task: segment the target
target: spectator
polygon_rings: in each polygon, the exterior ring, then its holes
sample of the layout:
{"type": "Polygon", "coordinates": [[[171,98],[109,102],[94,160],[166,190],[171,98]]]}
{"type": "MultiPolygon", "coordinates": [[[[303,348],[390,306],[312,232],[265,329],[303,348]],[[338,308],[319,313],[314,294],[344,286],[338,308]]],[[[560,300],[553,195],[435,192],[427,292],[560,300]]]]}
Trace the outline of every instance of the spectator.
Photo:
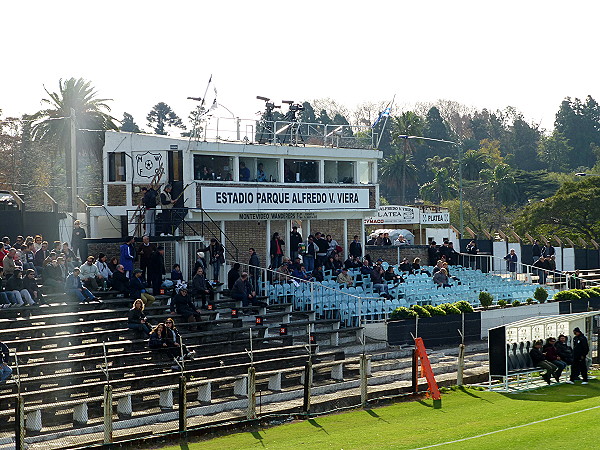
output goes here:
{"type": "Polygon", "coordinates": [[[52,245],[52,248],[51,253],[53,252],[58,255],[59,254],[61,253],[62,249],[62,245],[60,241],[54,241],[52,245]]]}
{"type": "Polygon", "coordinates": [[[132,236],[127,236],[125,243],[120,246],[120,262],[123,266],[126,274],[128,277],[133,272],[134,266],[133,264],[136,256],[134,245],[136,239],[132,236]]]}
{"type": "Polygon", "coordinates": [[[41,247],[35,254],[34,258],[34,262],[35,268],[38,274],[43,274],[43,269],[47,262],[50,255],[50,251],[48,249],[48,242],[43,240],[41,247]]]}
{"type": "Polygon", "coordinates": [[[180,362],[183,359],[194,360],[195,351],[189,351],[187,347],[183,342],[182,338],[179,332],[176,327],[172,318],[167,318],[165,321],[166,332],[167,338],[167,344],[172,348],[176,349],[179,353],[176,359],[180,362]]]}
{"type": "Polygon", "coordinates": [[[312,272],[314,269],[316,257],[318,251],[318,247],[315,242],[315,239],[313,235],[308,235],[308,241],[306,249],[306,253],[303,255],[303,261],[308,272],[312,272]]]}
{"type": "Polygon", "coordinates": [[[399,234],[396,240],[394,240],[393,245],[396,246],[400,246],[409,245],[409,242],[405,239],[404,235],[400,234],[399,234]]]}
{"type": "Polygon", "coordinates": [[[150,334],[149,343],[149,348],[153,350],[158,350],[163,352],[167,354],[169,358],[175,360],[178,355],[177,349],[168,345],[167,338],[166,327],[164,323],[159,323],[155,328],[151,330],[150,334]]]}
{"type": "Polygon", "coordinates": [[[20,263],[16,256],[16,248],[10,248],[7,253],[3,259],[3,271],[5,279],[9,279],[13,274],[17,270],[22,270],[20,263]]]}
{"type": "Polygon", "coordinates": [[[293,270],[291,275],[296,278],[296,281],[309,281],[311,277],[310,276],[306,271],[305,265],[301,264],[300,265],[296,270],[296,268],[293,270]]]}
{"type": "Polygon", "coordinates": [[[59,291],[63,289],[66,278],[65,274],[63,274],[64,264],[62,265],[63,269],[59,265],[59,259],[65,260],[61,257],[52,260],[51,264],[47,265],[44,271],[43,280],[44,290],[49,289],[55,292],[59,291]]]}
{"type": "Polygon", "coordinates": [[[72,273],[67,276],[65,283],[65,293],[73,297],[80,303],[84,303],[86,300],[91,301],[95,301],[99,302],[99,299],[96,297],[85,287],[83,285],[80,278],[80,268],[75,268],[72,273]]]}
{"type": "Polygon", "coordinates": [[[359,243],[359,239],[358,235],[354,235],[353,240],[350,244],[349,248],[349,252],[350,256],[356,257],[360,258],[362,255],[362,246],[360,242],[359,243]]]}
{"type": "Polygon", "coordinates": [[[447,276],[451,279],[460,283],[457,284],[461,285],[460,280],[458,277],[454,276],[451,275],[449,267],[447,262],[443,262],[443,267],[446,271],[447,276]]]}
{"type": "Polygon", "coordinates": [[[317,264],[315,268],[313,270],[311,274],[312,278],[315,282],[323,282],[324,280],[324,275],[321,264],[317,264]]]}
{"type": "Polygon", "coordinates": [[[516,278],[517,266],[518,258],[516,254],[515,249],[510,249],[510,253],[503,258],[507,261],[507,268],[508,272],[510,272],[512,278],[516,278]]]}
{"type": "Polygon", "coordinates": [[[251,176],[249,168],[247,167],[246,166],[245,162],[241,161],[240,160],[239,167],[239,181],[245,182],[249,182],[250,180],[250,176],[251,176]]]}
{"type": "Polygon", "coordinates": [[[21,277],[21,269],[15,269],[12,275],[8,279],[6,283],[6,291],[12,292],[16,299],[16,304],[21,307],[24,304],[31,305],[35,304],[28,290],[24,288],[23,281],[21,277]]]}
{"type": "Polygon", "coordinates": [[[336,281],[337,283],[341,285],[345,285],[347,287],[351,287],[354,283],[353,277],[348,273],[348,269],[344,267],[343,269],[342,267],[341,273],[337,276],[336,281]]]}
{"type": "MultiPolygon", "coordinates": [[[[558,355],[562,361],[569,365],[573,364],[573,349],[568,344],[567,340],[567,336],[561,334],[558,338],[558,342],[555,343],[555,347],[558,355]]],[[[570,379],[566,382],[569,384],[574,384],[570,379]]]]}
{"type": "Polygon", "coordinates": [[[142,271],[139,269],[135,269],[131,278],[129,282],[129,293],[131,299],[141,299],[146,307],[151,305],[155,301],[155,297],[147,293],[146,288],[146,284],[142,278],[141,279],[142,271]]]}
{"type": "Polygon", "coordinates": [[[192,296],[196,298],[200,297],[201,301],[201,308],[206,310],[207,306],[207,298],[214,301],[214,292],[204,273],[202,267],[199,267],[197,271],[192,280],[192,296]]]}
{"type": "Polygon", "coordinates": [[[413,260],[412,267],[414,273],[419,273],[423,274],[424,273],[428,275],[428,276],[432,276],[432,275],[429,271],[422,268],[420,262],[421,264],[421,259],[417,257],[413,260]]]}
{"type": "Polygon", "coordinates": [[[467,244],[466,249],[466,253],[470,255],[477,255],[479,251],[479,250],[477,247],[475,240],[472,240],[467,244]]]}
{"type": "Polygon", "coordinates": [[[367,239],[366,245],[369,246],[376,245],[377,243],[377,235],[373,233],[373,234],[370,235],[368,241],[367,239]]]}
{"type": "Polygon", "coordinates": [[[397,275],[394,270],[394,266],[390,265],[386,271],[385,270],[384,277],[385,281],[390,282],[390,281],[394,282],[394,285],[396,285],[404,282],[404,278],[400,275],[397,275]]]}
{"type": "Polygon", "coordinates": [[[258,165],[256,179],[257,182],[266,182],[267,180],[266,173],[265,175],[263,163],[259,163],[258,165]]]}
{"type": "Polygon", "coordinates": [[[358,257],[351,255],[350,254],[344,263],[344,267],[349,270],[351,269],[358,268],[361,266],[360,262],[357,263],[357,261],[358,257]]]}
{"type": "Polygon", "coordinates": [[[249,306],[250,304],[255,305],[261,305],[256,299],[256,294],[248,280],[248,273],[243,271],[240,277],[235,283],[231,292],[231,297],[236,300],[242,302],[243,307],[249,306]]]}
{"type": "Polygon", "coordinates": [[[218,242],[216,238],[211,238],[210,244],[208,248],[210,259],[209,261],[213,268],[213,280],[215,284],[219,286],[223,284],[219,280],[221,266],[225,261],[225,250],[222,244],[218,242]]]}
{"type": "Polygon", "coordinates": [[[433,275],[434,275],[441,270],[444,266],[444,261],[440,260],[438,260],[433,269],[433,275]]]}
{"type": "Polygon", "coordinates": [[[390,238],[389,237],[389,233],[384,233],[381,242],[380,246],[381,245],[385,246],[392,245],[392,242],[390,238]]]}
{"type": "Polygon", "coordinates": [[[272,237],[270,243],[270,247],[271,267],[275,270],[281,266],[284,253],[284,248],[285,244],[283,240],[280,238],[279,233],[275,232],[272,237]]]}
{"type": "Polygon", "coordinates": [[[548,243],[547,248],[546,246],[545,256],[547,257],[551,257],[556,255],[555,248],[554,248],[551,243],[548,243]]]}
{"type": "Polygon", "coordinates": [[[228,273],[228,284],[227,282],[228,289],[232,289],[235,282],[240,276],[240,269],[241,265],[240,264],[236,262],[232,267],[228,273]]]}
{"type": "Polygon", "coordinates": [[[342,263],[337,258],[337,254],[331,254],[327,259],[324,266],[325,270],[330,271],[332,276],[337,276],[340,272],[341,274],[342,263]]]}
{"type": "Polygon", "coordinates": [[[328,244],[327,255],[328,257],[332,255],[337,253],[341,253],[343,250],[336,240],[332,238],[332,235],[326,235],[326,240],[328,244]]]}
{"type": "Polygon", "coordinates": [[[79,260],[73,251],[69,248],[69,244],[65,241],[62,245],[62,249],[61,252],[63,256],[65,263],[67,266],[68,270],[72,271],[76,267],[80,267],[79,260]]]}
{"type": "Polygon", "coordinates": [[[549,337],[546,342],[543,348],[543,352],[545,356],[546,360],[555,365],[558,368],[554,374],[555,380],[559,383],[562,372],[566,367],[568,365],[563,361],[561,359],[555,346],[556,342],[556,338],[552,337],[549,337]]]}
{"type": "Polygon", "coordinates": [[[25,270],[30,269],[35,270],[35,258],[34,247],[33,243],[29,243],[26,247],[24,252],[23,253],[23,257],[22,264],[23,270],[25,270]]]}
{"type": "Polygon", "coordinates": [[[373,269],[371,273],[371,281],[373,282],[373,286],[374,290],[378,292],[383,297],[390,299],[393,298],[389,294],[388,285],[384,279],[384,270],[380,265],[376,265],[373,269]]]}
{"type": "Polygon", "coordinates": [[[545,370],[545,374],[542,374],[542,378],[548,383],[546,384],[551,384],[551,377],[557,370],[557,366],[548,361],[542,351],[543,340],[536,340],[532,348],[529,353],[532,361],[535,366],[545,370]]]}
{"type": "Polygon", "coordinates": [[[535,239],[532,246],[532,255],[533,261],[534,261],[538,260],[543,253],[542,248],[539,244],[539,240],[535,239]]]}
{"type": "Polygon", "coordinates": [[[200,322],[200,311],[195,306],[191,298],[188,294],[188,289],[184,287],[179,290],[179,291],[174,298],[171,304],[171,313],[174,314],[176,313],[183,317],[184,320],[189,323],[200,322]]]}
{"type": "Polygon", "coordinates": [[[150,283],[150,281],[147,277],[147,268],[150,262],[152,255],[156,249],[156,245],[150,243],[150,239],[148,235],[144,235],[142,239],[142,243],[138,247],[137,251],[137,255],[139,255],[140,267],[142,271],[142,278],[150,283]]]}
{"type": "Polygon", "coordinates": [[[172,198],[172,184],[167,184],[163,189],[163,191],[160,195],[160,201],[161,211],[160,218],[161,226],[160,228],[162,232],[160,236],[172,236],[173,228],[172,222],[173,222],[172,210],[174,206],[177,201],[172,198]]]}
{"type": "Polygon", "coordinates": [[[316,260],[315,264],[319,265],[324,266],[327,260],[327,254],[329,250],[329,243],[323,234],[318,231],[315,235],[315,243],[317,247],[316,250],[317,251],[316,256],[316,260]]]}
{"type": "Polygon", "coordinates": [[[587,363],[587,355],[589,351],[589,347],[588,340],[578,327],[573,330],[574,335],[573,342],[573,360],[570,381],[574,382],[579,380],[580,374],[583,380],[581,384],[586,385],[588,384],[587,363]]]}
{"type": "Polygon", "coordinates": [[[4,343],[0,342],[0,383],[4,383],[7,379],[11,377],[12,373],[11,367],[9,366],[10,362],[10,354],[9,349],[4,343]]]}
{"type": "Polygon", "coordinates": [[[439,249],[437,246],[436,241],[432,240],[428,248],[428,262],[430,266],[435,266],[441,256],[439,249]]]}
{"type": "Polygon", "coordinates": [[[96,263],[99,273],[101,277],[102,284],[102,289],[107,290],[111,282],[112,272],[109,268],[107,261],[107,256],[103,253],[99,253],[96,263]]]}
{"type": "Polygon", "coordinates": [[[145,210],[145,214],[144,218],[145,222],[145,234],[149,236],[156,236],[155,221],[156,219],[157,193],[153,186],[150,186],[150,188],[143,187],[141,188],[142,198],[141,202],[145,210]]]}
{"type": "Polygon", "coordinates": [[[42,304],[42,296],[38,285],[35,278],[35,272],[32,268],[25,271],[25,276],[23,280],[23,289],[27,290],[32,300],[37,304],[42,304]]]}
{"type": "Polygon", "coordinates": [[[129,283],[130,281],[125,272],[123,265],[118,264],[115,271],[113,272],[112,281],[111,279],[112,289],[121,294],[128,296],[129,294],[129,283]]]}
{"type": "Polygon", "coordinates": [[[360,271],[363,276],[363,277],[368,276],[369,276],[369,278],[373,271],[373,269],[370,264],[370,260],[365,257],[363,260],[362,267],[361,265],[360,271]]]}
{"type": "Polygon", "coordinates": [[[289,265],[284,263],[278,268],[277,268],[276,272],[275,281],[283,283],[289,281],[289,277],[291,273],[289,269],[289,265]]]}
{"type": "Polygon", "coordinates": [[[194,267],[194,272],[195,274],[198,268],[198,267],[202,267],[204,271],[206,271],[207,265],[205,259],[205,253],[202,251],[197,251],[196,256],[196,261],[194,267]]]}
{"type": "MultiPolygon", "coordinates": [[[[42,246],[43,242],[43,239],[41,235],[36,235],[33,239],[34,248],[34,252],[36,252],[40,250],[42,246]]],[[[23,241],[22,240],[18,240],[15,242],[15,246],[18,245],[24,245],[23,241]]],[[[29,241],[27,241],[28,245],[29,241]]]]}
{"type": "Polygon", "coordinates": [[[158,246],[152,254],[149,262],[147,268],[148,280],[148,284],[152,284],[152,291],[154,296],[159,294],[163,279],[163,276],[166,275],[166,270],[164,264],[164,255],[165,251],[163,246],[158,246]]]}
{"type": "Polygon", "coordinates": [[[433,275],[433,282],[437,285],[438,289],[440,287],[452,287],[449,283],[448,273],[446,269],[445,268],[441,268],[440,270],[433,275]]]}
{"type": "Polygon", "coordinates": [[[128,313],[128,328],[136,331],[140,331],[148,335],[151,331],[151,327],[147,320],[146,315],[144,311],[144,304],[141,299],[136,299],[133,303],[132,307],[128,313]]]}
{"type": "Polygon", "coordinates": [[[84,286],[93,291],[98,291],[98,282],[102,283],[102,276],[101,276],[97,266],[95,265],[93,256],[88,256],[85,263],[81,265],[80,270],[80,277],[84,286]]]}
{"type": "Polygon", "coordinates": [[[413,267],[411,263],[410,264],[408,258],[404,257],[399,265],[399,271],[411,274],[413,273],[413,267]]]}
{"type": "Polygon", "coordinates": [[[171,280],[175,283],[179,282],[183,282],[183,275],[181,271],[180,266],[179,264],[174,264],[172,268],[171,275],[171,280]]]}
{"type": "Polygon", "coordinates": [[[109,270],[113,273],[117,270],[117,266],[119,265],[119,261],[117,257],[115,256],[108,261],[108,266],[109,270]]]}
{"type": "Polygon", "coordinates": [[[533,263],[532,267],[536,267],[535,272],[538,276],[538,280],[539,284],[545,284],[546,282],[546,278],[547,274],[546,270],[547,264],[546,265],[544,256],[540,255],[538,259],[533,263]]]}
{"type": "Polygon", "coordinates": [[[0,303],[2,308],[10,307],[14,305],[18,305],[17,298],[13,292],[7,291],[4,290],[4,283],[1,275],[2,269],[0,266],[0,303]]]}
{"type": "Polygon", "coordinates": [[[449,265],[454,265],[458,263],[458,259],[459,253],[454,249],[453,242],[449,241],[447,246],[446,255],[447,261],[449,265]]]}
{"type": "Polygon", "coordinates": [[[290,255],[292,260],[295,260],[299,253],[299,245],[303,242],[302,235],[297,231],[298,227],[294,225],[290,234],[290,255]]]}
{"type": "Polygon", "coordinates": [[[258,256],[254,248],[250,248],[249,251],[250,256],[249,261],[249,272],[250,280],[254,288],[257,292],[259,291],[258,286],[259,288],[260,271],[259,266],[260,268],[260,261],[258,256]]]}
{"type": "Polygon", "coordinates": [[[71,245],[74,255],[82,259],[83,256],[82,251],[84,244],[83,238],[84,240],[86,237],[85,229],[81,228],[81,224],[79,220],[75,220],[73,226],[74,226],[72,234],[71,245]]]}

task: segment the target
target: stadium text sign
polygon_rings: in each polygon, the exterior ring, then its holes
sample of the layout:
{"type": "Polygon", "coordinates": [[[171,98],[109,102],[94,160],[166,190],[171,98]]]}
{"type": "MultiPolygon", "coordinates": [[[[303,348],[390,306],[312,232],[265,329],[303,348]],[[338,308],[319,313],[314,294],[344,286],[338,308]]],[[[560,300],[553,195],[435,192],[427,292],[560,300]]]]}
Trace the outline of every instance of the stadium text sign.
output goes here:
{"type": "Polygon", "coordinates": [[[420,224],[449,224],[450,220],[449,212],[421,212],[421,219],[420,224]]]}
{"type": "Polygon", "coordinates": [[[369,194],[367,189],[309,189],[288,187],[274,188],[218,187],[201,186],[201,196],[202,208],[207,211],[224,212],[238,212],[247,211],[251,212],[270,211],[312,211],[369,209],[369,194]]]}
{"type": "Polygon", "coordinates": [[[419,224],[419,212],[418,208],[403,206],[380,206],[377,211],[375,216],[366,218],[364,220],[364,225],[395,224],[419,224]]]}

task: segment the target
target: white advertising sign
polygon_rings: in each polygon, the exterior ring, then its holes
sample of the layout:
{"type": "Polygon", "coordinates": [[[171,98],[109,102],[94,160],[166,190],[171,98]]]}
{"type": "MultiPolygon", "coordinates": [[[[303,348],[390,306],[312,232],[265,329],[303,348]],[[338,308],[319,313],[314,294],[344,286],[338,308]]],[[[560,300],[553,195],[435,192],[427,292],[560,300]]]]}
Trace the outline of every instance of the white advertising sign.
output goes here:
{"type": "MultiPolygon", "coordinates": [[[[132,152],[134,168],[135,170],[133,180],[136,183],[149,183],[155,174],[159,169],[162,164],[166,175],[167,171],[167,161],[166,152],[162,151],[144,151],[146,152],[138,151],[132,152]]],[[[163,176],[162,182],[167,178],[163,176]]]]}
{"type": "Polygon", "coordinates": [[[391,224],[419,224],[419,212],[418,208],[403,206],[380,206],[377,211],[376,216],[365,218],[363,223],[366,225],[391,224]]]}
{"type": "Polygon", "coordinates": [[[223,187],[201,186],[201,194],[202,208],[207,211],[222,212],[232,212],[291,211],[312,211],[369,209],[369,194],[368,189],[315,189],[294,188],[292,184],[290,187],[273,188],[263,187],[223,187]]]}
{"type": "Polygon", "coordinates": [[[435,224],[446,224],[450,223],[450,217],[449,212],[421,212],[421,224],[428,224],[426,225],[435,224]]]}

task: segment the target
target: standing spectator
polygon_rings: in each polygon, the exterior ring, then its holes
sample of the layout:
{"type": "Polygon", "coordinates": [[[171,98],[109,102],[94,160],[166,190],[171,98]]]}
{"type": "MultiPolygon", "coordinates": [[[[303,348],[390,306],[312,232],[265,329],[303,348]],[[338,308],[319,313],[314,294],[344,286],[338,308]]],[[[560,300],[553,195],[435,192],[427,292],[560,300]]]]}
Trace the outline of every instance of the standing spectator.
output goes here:
{"type": "Polygon", "coordinates": [[[549,241],[547,248],[546,246],[545,256],[548,257],[550,257],[555,256],[556,252],[555,253],[555,249],[549,241]]]}
{"type": "Polygon", "coordinates": [[[123,266],[125,270],[126,275],[129,276],[133,272],[134,266],[133,264],[136,256],[134,245],[136,239],[132,236],[127,236],[125,243],[120,246],[120,262],[123,266]]]}
{"type": "Polygon", "coordinates": [[[539,244],[539,240],[535,239],[532,246],[532,255],[533,261],[534,261],[538,260],[543,253],[542,248],[539,244]]]}
{"type": "Polygon", "coordinates": [[[362,246],[360,242],[359,241],[359,237],[358,235],[354,235],[353,240],[350,244],[349,247],[349,252],[350,256],[357,257],[362,257],[362,246]]]}
{"type": "Polygon", "coordinates": [[[145,222],[146,234],[149,236],[156,236],[155,222],[156,216],[157,196],[157,192],[151,185],[150,188],[142,187],[142,203],[145,209],[145,222]]]}
{"type": "Polygon", "coordinates": [[[446,253],[447,261],[449,265],[454,265],[458,263],[458,252],[455,251],[453,244],[453,242],[449,241],[448,243],[448,247],[446,253]]]}
{"type": "Polygon", "coordinates": [[[93,256],[88,256],[85,263],[80,266],[80,277],[84,286],[93,291],[97,291],[99,287],[97,282],[102,282],[102,277],[99,272],[98,267],[95,265],[93,256]]]}
{"type": "Polygon", "coordinates": [[[468,263],[470,268],[475,269],[477,268],[477,258],[473,255],[477,255],[479,253],[479,249],[478,248],[475,240],[471,240],[467,245],[466,248],[466,252],[469,256],[468,257],[468,263]]]}
{"type": "Polygon", "coordinates": [[[255,290],[258,292],[260,273],[260,261],[258,256],[254,248],[250,248],[249,251],[250,255],[249,262],[249,270],[250,280],[255,290]]]}
{"type": "Polygon", "coordinates": [[[144,303],[145,306],[149,306],[155,301],[155,297],[147,293],[146,288],[146,284],[141,277],[142,273],[140,269],[135,269],[131,278],[129,282],[129,293],[131,299],[141,299],[144,303]]]}
{"type": "Polygon", "coordinates": [[[324,235],[319,232],[315,233],[315,243],[317,247],[316,260],[315,264],[317,265],[324,266],[327,260],[327,255],[329,248],[329,244],[324,235]]]}
{"type": "Polygon", "coordinates": [[[312,272],[314,269],[317,251],[318,251],[318,247],[315,242],[313,235],[308,235],[308,243],[306,248],[306,252],[303,256],[303,261],[308,272],[312,272]]]}
{"type": "Polygon", "coordinates": [[[172,198],[172,184],[167,184],[163,189],[163,191],[160,195],[160,204],[161,208],[160,221],[162,225],[161,228],[161,236],[172,236],[172,209],[177,201],[172,198]]]}
{"type": "Polygon", "coordinates": [[[222,285],[224,283],[220,283],[219,278],[221,266],[225,261],[225,250],[222,244],[218,242],[216,238],[211,238],[210,244],[208,248],[209,253],[210,257],[210,263],[213,267],[213,279],[214,283],[218,285],[222,285]]]}
{"type": "Polygon", "coordinates": [[[327,256],[329,257],[335,253],[340,253],[342,252],[342,248],[338,245],[338,242],[334,239],[333,239],[332,235],[326,235],[326,240],[328,244],[327,256]]]}
{"type": "Polygon", "coordinates": [[[74,226],[72,234],[71,245],[73,251],[75,256],[83,260],[83,255],[81,251],[84,244],[83,238],[86,238],[86,234],[85,229],[81,228],[81,224],[79,220],[75,220],[73,226],[74,226]]]}
{"type": "Polygon", "coordinates": [[[545,370],[546,372],[542,374],[542,378],[548,383],[546,384],[551,384],[551,377],[557,370],[557,366],[548,361],[542,351],[542,347],[543,341],[537,339],[529,353],[532,361],[535,366],[545,370]]]}
{"type": "Polygon", "coordinates": [[[118,264],[113,274],[111,282],[112,286],[111,285],[112,289],[116,291],[120,294],[129,295],[129,281],[130,281],[125,272],[123,265],[118,264]]]}
{"type": "Polygon", "coordinates": [[[96,263],[100,276],[101,274],[103,284],[102,288],[107,290],[110,284],[111,279],[112,275],[112,271],[108,268],[107,257],[104,253],[99,253],[96,263]]]}
{"type": "Polygon", "coordinates": [[[196,254],[197,258],[194,267],[194,273],[197,271],[198,267],[202,267],[205,272],[207,267],[207,266],[205,258],[205,253],[202,251],[197,251],[196,254]]]}
{"type": "Polygon", "coordinates": [[[440,258],[440,253],[436,243],[437,242],[432,240],[428,248],[428,265],[433,266],[435,266],[440,258]]]}
{"type": "Polygon", "coordinates": [[[275,270],[281,266],[283,258],[284,252],[284,245],[285,245],[284,241],[280,238],[279,233],[275,232],[272,237],[270,243],[270,247],[271,267],[275,270]]]}
{"type": "Polygon", "coordinates": [[[200,297],[201,301],[201,305],[202,309],[207,309],[207,298],[212,301],[214,298],[214,293],[207,279],[201,266],[197,271],[192,280],[192,296],[196,298],[200,297]]]}
{"type": "Polygon", "coordinates": [[[228,289],[232,289],[235,282],[240,276],[240,269],[241,265],[240,264],[236,262],[232,267],[228,273],[227,281],[228,279],[227,285],[228,289]]]}
{"type": "Polygon", "coordinates": [[[72,273],[67,276],[65,283],[65,293],[75,298],[78,302],[83,303],[87,300],[91,301],[95,301],[99,302],[99,299],[94,296],[88,289],[84,287],[81,281],[80,276],[80,268],[75,268],[72,273]]]}
{"type": "Polygon", "coordinates": [[[588,340],[578,327],[573,330],[574,335],[573,342],[573,360],[570,381],[573,382],[579,380],[580,374],[583,380],[581,384],[586,385],[588,384],[587,363],[587,357],[589,350],[588,340]]]}
{"type": "Polygon", "coordinates": [[[4,383],[12,374],[12,370],[9,365],[10,361],[10,353],[8,347],[4,343],[0,342],[0,383],[4,383]]]}
{"type": "Polygon", "coordinates": [[[250,181],[250,176],[251,176],[249,168],[245,166],[247,165],[242,160],[239,164],[239,181],[246,182],[250,181]]]}
{"type": "Polygon", "coordinates": [[[128,313],[128,328],[134,330],[143,332],[147,334],[151,332],[151,327],[147,320],[146,315],[144,311],[144,304],[141,299],[136,299],[133,303],[132,307],[128,313]]]}
{"type": "Polygon", "coordinates": [[[512,278],[516,278],[517,266],[518,258],[516,254],[515,249],[510,249],[509,254],[504,257],[504,258],[507,262],[507,268],[508,272],[510,272],[512,278]]]}
{"type": "Polygon", "coordinates": [[[536,267],[534,274],[535,272],[538,276],[538,280],[539,284],[545,284],[547,275],[546,269],[547,265],[545,262],[545,260],[544,256],[540,255],[538,259],[533,263],[532,267],[536,267]]]}
{"type": "Polygon", "coordinates": [[[152,284],[152,291],[154,296],[159,295],[162,282],[163,276],[166,275],[166,271],[164,263],[164,255],[165,251],[163,246],[158,246],[151,256],[147,267],[148,275],[148,284],[152,284]]]}
{"type": "Polygon", "coordinates": [[[389,237],[389,233],[384,233],[382,239],[380,246],[381,245],[385,246],[392,245],[392,242],[390,238],[389,237]]]}
{"type": "Polygon", "coordinates": [[[25,303],[28,305],[33,305],[35,303],[27,289],[25,289],[21,275],[21,269],[15,269],[13,273],[6,283],[6,291],[12,292],[16,298],[17,303],[20,307],[25,303]]]}
{"type": "Polygon", "coordinates": [[[140,268],[142,271],[142,278],[145,280],[150,281],[146,276],[147,268],[150,261],[151,256],[156,249],[155,245],[150,243],[150,239],[148,235],[144,235],[142,239],[142,243],[138,247],[137,251],[137,255],[139,255],[140,264],[140,268]]]}
{"type": "Polygon", "coordinates": [[[290,234],[290,256],[293,261],[298,256],[298,252],[299,246],[303,241],[302,236],[298,231],[298,227],[294,225],[290,234]]]}

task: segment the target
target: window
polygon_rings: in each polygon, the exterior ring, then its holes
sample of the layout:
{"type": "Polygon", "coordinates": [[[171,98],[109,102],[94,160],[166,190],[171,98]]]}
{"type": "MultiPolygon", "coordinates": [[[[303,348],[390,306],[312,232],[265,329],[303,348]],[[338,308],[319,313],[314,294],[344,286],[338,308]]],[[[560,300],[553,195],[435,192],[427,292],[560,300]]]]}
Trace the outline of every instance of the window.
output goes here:
{"type": "Polygon", "coordinates": [[[372,178],[374,167],[373,162],[366,162],[358,161],[357,164],[357,172],[358,182],[361,184],[372,184],[373,176],[372,178]]]}
{"type": "Polygon", "coordinates": [[[171,151],[168,153],[169,165],[169,182],[183,181],[183,160],[181,151],[171,151]]]}
{"type": "Polygon", "coordinates": [[[350,161],[325,161],[324,169],[325,183],[346,183],[350,184],[354,183],[354,162],[350,161]]]}
{"type": "Polygon", "coordinates": [[[274,158],[256,158],[256,170],[253,172],[257,175],[255,178],[257,182],[277,182],[279,175],[279,160],[274,158]],[[262,173],[258,170],[262,168],[262,173]]]}
{"type": "Polygon", "coordinates": [[[233,181],[233,158],[224,156],[194,155],[194,180],[221,181],[233,181]]]}
{"type": "Polygon", "coordinates": [[[319,161],[303,160],[294,160],[286,159],[284,163],[284,182],[315,183],[319,182],[319,176],[318,171],[319,165],[319,161]]]}
{"type": "Polygon", "coordinates": [[[113,152],[108,154],[109,162],[109,170],[108,181],[111,182],[126,181],[126,156],[124,152],[113,152]]]}

